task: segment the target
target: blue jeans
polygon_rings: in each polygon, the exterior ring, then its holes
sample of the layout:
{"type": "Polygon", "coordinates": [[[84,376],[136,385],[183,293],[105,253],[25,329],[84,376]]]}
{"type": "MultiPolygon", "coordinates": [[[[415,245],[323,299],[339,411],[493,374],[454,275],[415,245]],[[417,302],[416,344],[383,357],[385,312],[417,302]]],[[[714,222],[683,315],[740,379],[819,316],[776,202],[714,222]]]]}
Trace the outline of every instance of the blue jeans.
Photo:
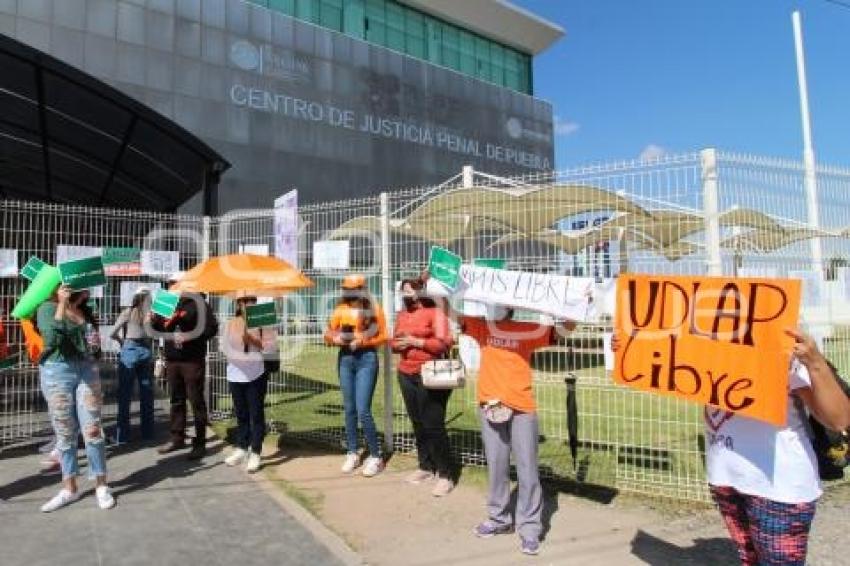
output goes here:
{"type": "Polygon", "coordinates": [[[130,440],[130,406],[135,382],[138,382],[140,407],[141,435],[143,439],[152,439],[154,435],[154,390],[152,364],[152,353],[149,345],[132,340],[126,340],[120,352],[118,363],[118,411],[116,435],[116,442],[126,442],[130,440]]]}
{"type": "Polygon", "coordinates": [[[63,479],[75,477],[80,473],[77,458],[77,442],[78,436],[81,430],[85,444],[90,476],[106,476],[106,463],[104,438],[101,422],[102,394],[100,376],[94,364],[88,360],[77,360],[68,362],[48,361],[40,366],[42,388],[46,398],[52,425],[56,436],[56,447],[59,452],[63,479]]]}
{"type": "Polygon", "coordinates": [[[347,448],[349,453],[357,451],[357,426],[358,418],[363,429],[370,456],[379,457],[380,451],[375,423],[371,411],[372,400],[377,381],[378,365],[377,352],[373,349],[353,351],[340,350],[338,361],[339,378],[343,397],[347,448]]]}

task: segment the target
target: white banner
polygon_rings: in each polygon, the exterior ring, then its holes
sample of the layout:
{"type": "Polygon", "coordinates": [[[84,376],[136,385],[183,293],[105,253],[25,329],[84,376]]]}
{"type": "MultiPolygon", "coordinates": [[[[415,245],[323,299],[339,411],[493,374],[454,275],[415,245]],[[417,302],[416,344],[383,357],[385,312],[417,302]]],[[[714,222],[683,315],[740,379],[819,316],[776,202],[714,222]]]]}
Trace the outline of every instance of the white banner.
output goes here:
{"type": "Polygon", "coordinates": [[[146,281],[120,281],[120,307],[127,307],[131,306],[133,297],[138,289],[142,287],[149,289],[152,295],[156,293],[154,292],[161,287],[159,283],[146,281]]]}
{"type": "Polygon", "coordinates": [[[56,250],[56,266],[71,260],[102,256],[103,251],[101,247],[83,246],[57,245],[56,250]]]}
{"type": "Polygon", "coordinates": [[[289,263],[294,267],[298,268],[298,222],[298,197],[297,188],[274,200],[274,226],[275,256],[289,263]]]}
{"type": "Polygon", "coordinates": [[[265,244],[242,244],[239,246],[240,254],[249,254],[254,255],[269,256],[269,246],[265,244]]]}
{"type": "Polygon", "coordinates": [[[550,315],[556,318],[584,322],[594,320],[597,316],[597,309],[593,300],[594,294],[594,279],[526,272],[493,269],[465,264],[460,269],[460,283],[456,294],[463,299],[533,311],[550,315]]]}
{"type": "Polygon", "coordinates": [[[316,241],[313,245],[313,269],[340,270],[345,270],[349,268],[350,245],[349,240],[331,240],[327,241],[316,241]]]}
{"type": "Polygon", "coordinates": [[[143,274],[155,276],[167,276],[179,271],[180,267],[179,262],[181,254],[177,251],[167,251],[143,250],[141,253],[141,269],[143,274]]]}
{"type": "Polygon", "coordinates": [[[18,249],[0,249],[0,277],[18,277],[18,249]]]}

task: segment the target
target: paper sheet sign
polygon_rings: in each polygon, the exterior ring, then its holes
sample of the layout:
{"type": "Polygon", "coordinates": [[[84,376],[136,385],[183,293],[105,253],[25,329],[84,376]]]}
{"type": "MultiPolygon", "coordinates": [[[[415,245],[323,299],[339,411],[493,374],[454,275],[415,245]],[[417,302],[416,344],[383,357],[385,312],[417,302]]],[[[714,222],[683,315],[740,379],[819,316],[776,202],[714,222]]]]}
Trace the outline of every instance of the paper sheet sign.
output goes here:
{"type": "Polygon", "coordinates": [[[462,261],[461,257],[445,249],[434,245],[431,249],[429,258],[428,269],[430,276],[450,289],[455,289],[458,283],[458,279],[462,261]]]}
{"type": "Polygon", "coordinates": [[[277,322],[277,317],[274,302],[268,303],[259,303],[245,308],[246,328],[252,328],[274,326],[277,322]]]}
{"type": "Polygon", "coordinates": [[[785,425],[788,397],[788,374],[793,341],[783,330],[797,326],[800,303],[800,281],[769,279],[742,279],[715,277],[673,277],[642,275],[622,275],[618,278],[615,328],[620,344],[615,361],[614,378],[616,382],[636,389],[680,398],[758,419],[780,426],[785,425]]]}
{"type": "Polygon", "coordinates": [[[165,318],[170,318],[174,313],[179,302],[179,295],[177,294],[162,290],[158,290],[155,295],[151,307],[151,311],[156,314],[165,318]]]}
{"type": "Polygon", "coordinates": [[[103,262],[100,256],[70,260],[58,265],[63,284],[67,285],[73,290],[79,290],[106,285],[106,279],[103,262]]]}

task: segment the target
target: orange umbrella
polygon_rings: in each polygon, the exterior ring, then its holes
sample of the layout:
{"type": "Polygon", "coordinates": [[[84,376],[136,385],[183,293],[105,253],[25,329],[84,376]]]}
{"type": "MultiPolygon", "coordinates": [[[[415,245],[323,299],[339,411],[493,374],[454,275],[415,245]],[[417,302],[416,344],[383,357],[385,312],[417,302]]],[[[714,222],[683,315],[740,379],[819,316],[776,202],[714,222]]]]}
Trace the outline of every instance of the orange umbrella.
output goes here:
{"type": "Polygon", "coordinates": [[[242,295],[277,296],[296,290],[314,286],[313,281],[287,262],[274,257],[248,254],[235,254],[224,256],[214,257],[199,264],[187,272],[170,290],[174,291],[201,292],[224,295],[234,297],[242,295]]]}

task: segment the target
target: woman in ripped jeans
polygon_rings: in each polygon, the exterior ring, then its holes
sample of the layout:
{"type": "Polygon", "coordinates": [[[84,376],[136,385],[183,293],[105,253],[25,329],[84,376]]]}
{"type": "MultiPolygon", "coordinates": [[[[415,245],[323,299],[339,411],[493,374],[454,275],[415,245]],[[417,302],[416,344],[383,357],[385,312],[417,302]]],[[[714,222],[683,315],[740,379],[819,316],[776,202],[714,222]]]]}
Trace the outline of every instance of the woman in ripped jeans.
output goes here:
{"type": "Polygon", "coordinates": [[[102,509],[112,508],[116,503],[107,486],[106,472],[105,444],[101,421],[102,395],[100,378],[86,341],[86,326],[94,320],[87,305],[88,291],[73,292],[64,284],[56,293],[56,302],[48,301],[40,306],[37,313],[37,326],[44,340],[44,349],[39,366],[42,388],[47,400],[49,412],[56,439],[56,447],[59,452],[63,480],[60,492],[40,508],[44,512],[52,512],[81,498],[76,479],[79,472],[77,457],[77,438],[81,431],[85,442],[90,476],[94,476],[96,483],[95,493],[98,506],[102,509]]]}

